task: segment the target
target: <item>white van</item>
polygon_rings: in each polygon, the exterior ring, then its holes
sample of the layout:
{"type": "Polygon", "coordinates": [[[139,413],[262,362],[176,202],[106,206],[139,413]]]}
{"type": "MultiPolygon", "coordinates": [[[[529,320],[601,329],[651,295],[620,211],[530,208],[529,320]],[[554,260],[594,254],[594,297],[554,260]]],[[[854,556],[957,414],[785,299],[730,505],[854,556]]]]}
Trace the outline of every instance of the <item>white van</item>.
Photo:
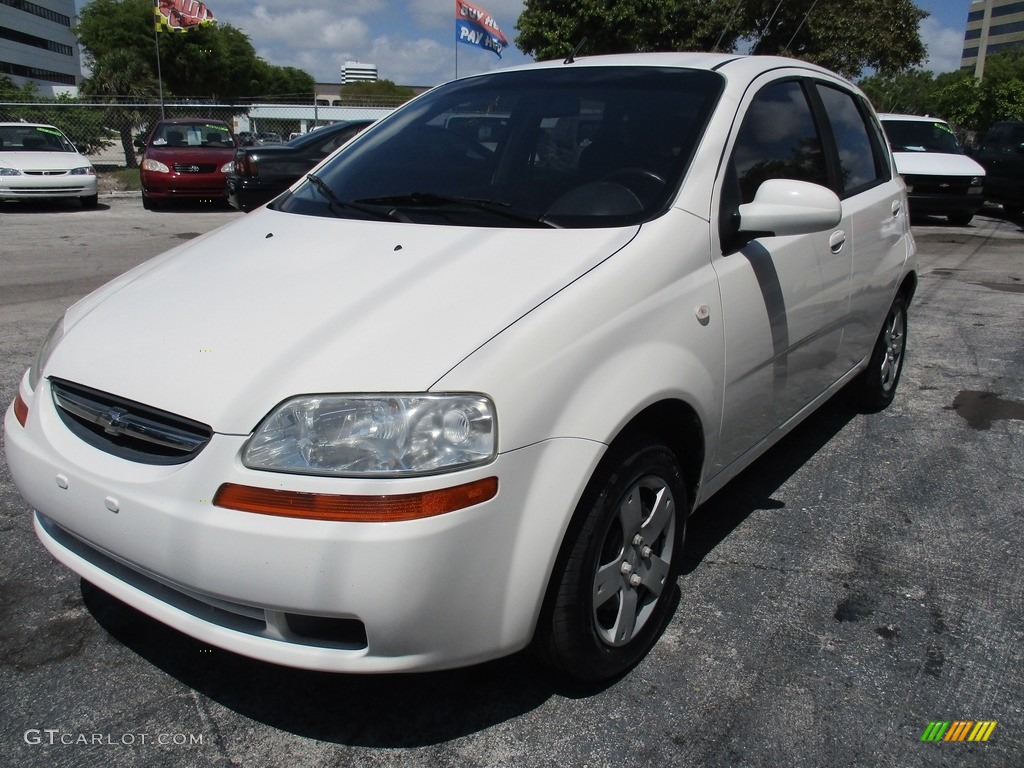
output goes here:
{"type": "Polygon", "coordinates": [[[934,117],[897,114],[879,114],[880,118],[893,150],[898,172],[906,182],[912,216],[943,215],[954,225],[967,225],[984,202],[983,185],[985,171],[983,167],[965,154],[948,123],[934,117]]]}

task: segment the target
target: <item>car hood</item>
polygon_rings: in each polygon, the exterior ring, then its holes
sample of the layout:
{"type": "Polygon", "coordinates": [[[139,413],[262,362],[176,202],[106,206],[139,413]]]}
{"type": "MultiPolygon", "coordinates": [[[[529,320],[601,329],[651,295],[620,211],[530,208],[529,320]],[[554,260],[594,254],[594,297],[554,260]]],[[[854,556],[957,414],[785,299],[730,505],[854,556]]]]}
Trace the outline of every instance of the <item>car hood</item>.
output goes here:
{"type": "Polygon", "coordinates": [[[65,314],[65,335],[43,372],[206,423],[221,433],[248,434],[274,405],[303,393],[424,391],[478,347],[630,241],[638,229],[492,229],[375,222],[302,216],[263,209],[138,267],[80,301],[65,314]]]}
{"type": "Polygon", "coordinates": [[[80,154],[72,152],[44,152],[28,151],[6,152],[0,151],[0,166],[12,167],[22,170],[69,170],[91,165],[89,161],[80,154]]]}
{"type": "Polygon", "coordinates": [[[985,172],[983,167],[974,160],[966,155],[931,152],[894,152],[898,172],[902,175],[966,176],[983,176],[985,172]]]}

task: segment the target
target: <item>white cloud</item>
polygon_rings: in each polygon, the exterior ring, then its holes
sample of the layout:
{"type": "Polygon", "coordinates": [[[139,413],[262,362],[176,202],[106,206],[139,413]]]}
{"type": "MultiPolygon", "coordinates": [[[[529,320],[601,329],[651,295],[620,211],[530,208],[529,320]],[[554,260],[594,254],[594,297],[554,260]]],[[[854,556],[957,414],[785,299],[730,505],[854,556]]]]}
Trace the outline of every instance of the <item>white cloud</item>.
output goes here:
{"type": "Polygon", "coordinates": [[[919,28],[920,35],[927,52],[926,68],[936,73],[955,71],[959,68],[963,44],[963,31],[945,27],[933,17],[929,16],[922,21],[919,28]]]}

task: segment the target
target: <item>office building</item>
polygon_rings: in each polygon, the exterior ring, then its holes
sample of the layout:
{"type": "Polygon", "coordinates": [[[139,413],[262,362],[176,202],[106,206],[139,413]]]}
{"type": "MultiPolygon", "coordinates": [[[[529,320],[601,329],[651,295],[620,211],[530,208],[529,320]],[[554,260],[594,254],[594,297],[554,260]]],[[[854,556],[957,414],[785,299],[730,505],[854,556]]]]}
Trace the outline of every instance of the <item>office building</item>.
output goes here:
{"type": "Polygon", "coordinates": [[[976,77],[983,78],[986,57],[1014,47],[1024,46],[1024,0],[973,0],[969,8],[960,68],[973,70],[976,77]]]}

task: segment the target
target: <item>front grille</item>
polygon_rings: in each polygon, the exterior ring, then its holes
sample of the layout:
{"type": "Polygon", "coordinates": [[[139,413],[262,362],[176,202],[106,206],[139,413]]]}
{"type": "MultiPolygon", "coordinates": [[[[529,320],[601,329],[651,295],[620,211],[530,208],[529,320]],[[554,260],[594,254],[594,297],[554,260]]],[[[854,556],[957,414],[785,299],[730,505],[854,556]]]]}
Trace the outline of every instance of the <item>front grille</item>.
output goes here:
{"type": "Polygon", "coordinates": [[[906,183],[913,188],[914,194],[933,194],[966,195],[971,185],[972,177],[956,176],[908,175],[905,178],[906,183]]]}
{"type": "Polygon", "coordinates": [[[216,164],[177,163],[172,165],[175,172],[183,174],[188,174],[213,173],[217,168],[216,164]]]}
{"type": "Polygon", "coordinates": [[[184,463],[195,457],[206,445],[212,437],[212,429],[207,425],[104,392],[52,377],[50,383],[53,401],[60,418],[71,431],[84,441],[98,449],[131,461],[148,464],[169,465],[184,463]]]}
{"type": "Polygon", "coordinates": [[[23,171],[26,175],[33,176],[44,176],[48,177],[53,176],[63,176],[68,175],[71,171],[57,169],[59,170],[27,170],[23,171]]]}

